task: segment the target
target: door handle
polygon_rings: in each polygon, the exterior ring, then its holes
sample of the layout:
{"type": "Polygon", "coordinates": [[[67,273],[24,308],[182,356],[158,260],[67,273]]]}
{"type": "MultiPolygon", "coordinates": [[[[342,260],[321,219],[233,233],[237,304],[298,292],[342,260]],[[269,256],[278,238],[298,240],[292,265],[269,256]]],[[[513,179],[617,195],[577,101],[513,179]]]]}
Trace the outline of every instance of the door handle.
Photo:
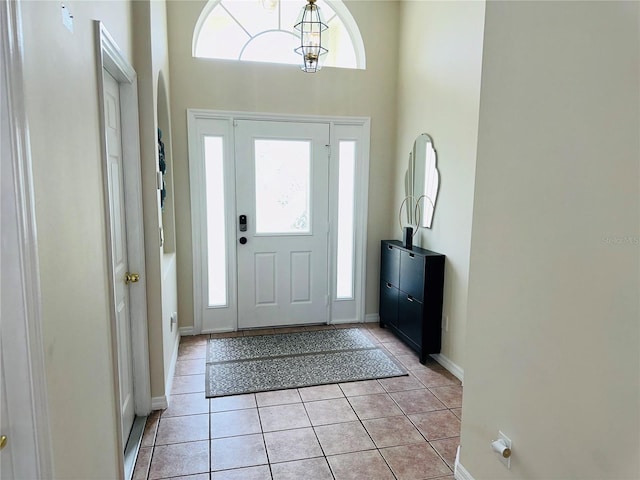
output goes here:
{"type": "Polygon", "coordinates": [[[240,237],[239,242],[239,243],[243,245],[247,243],[247,238],[245,237],[240,237]]]}
{"type": "Polygon", "coordinates": [[[1,436],[0,437],[0,450],[4,449],[7,443],[7,436],[3,435],[1,436]]]}
{"type": "Polygon", "coordinates": [[[139,282],[140,278],[140,276],[138,273],[134,273],[126,272],[125,277],[125,284],[127,285],[131,283],[135,283],[139,282]]]}

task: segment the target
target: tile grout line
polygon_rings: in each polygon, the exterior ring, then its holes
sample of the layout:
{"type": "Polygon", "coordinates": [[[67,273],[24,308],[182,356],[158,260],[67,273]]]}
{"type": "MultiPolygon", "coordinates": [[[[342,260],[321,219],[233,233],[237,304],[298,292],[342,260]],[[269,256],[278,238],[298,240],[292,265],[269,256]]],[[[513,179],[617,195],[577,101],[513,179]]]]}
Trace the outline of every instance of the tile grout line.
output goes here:
{"type": "MultiPolygon", "coordinates": [[[[401,407],[396,400],[384,386],[383,384],[382,387],[388,395],[401,411],[404,417],[406,417],[412,425],[426,442],[429,446],[438,456],[442,460],[449,470],[453,472],[452,468],[450,467],[448,463],[436,448],[432,444],[414,423],[409,417],[409,416],[401,407]]],[[[420,379],[411,374],[410,375],[411,371],[409,371],[410,377],[416,379],[419,383],[445,406],[446,410],[450,411],[450,408],[443,402],[431,391],[429,387],[425,385],[420,379]]],[[[380,454],[384,460],[384,456],[380,452],[380,454]]],[[[440,410],[433,410],[436,411],[441,411],[445,409],[440,410]]],[[[455,437],[448,437],[451,438],[457,438],[455,437]]],[[[390,464],[389,466],[390,470],[391,468],[390,464]]]]}
{"type": "MultiPolygon", "coordinates": [[[[414,428],[418,431],[421,437],[430,445],[431,449],[435,451],[438,456],[447,466],[451,471],[451,468],[443,456],[435,448],[422,432],[417,428],[415,424],[398,404],[395,398],[392,397],[390,392],[376,379],[377,384],[382,386],[383,393],[389,396],[402,413],[402,416],[406,417],[414,428]]],[[[211,455],[212,449],[212,421],[213,407],[211,399],[208,400],[209,426],[208,434],[209,446],[209,478],[212,479],[214,475],[211,455]]],[[[451,410],[455,408],[458,409],[461,407],[450,407],[446,404],[421,380],[413,375],[412,372],[406,365],[401,364],[406,368],[411,378],[414,378],[420,385],[430,393],[441,402],[445,408],[433,411],[449,411],[459,420],[458,416],[451,410]]],[[[267,449],[263,421],[259,407],[256,402],[256,411],[258,415],[264,448],[267,459],[267,464],[271,476],[273,477],[272,463],[271,463],[267,449]]],[[[384,456],[380,453],[380,448],[376,445],[368,431],[364,426],[363,421],[356,413],[356,417],[359,424],[365,431],[369,439],[372,441],[374,448],[383,459],[390,470],[394,478],[397,478],[384,456]]],[[[316,430],[316,426],[310,425],[314,433],[315,438],[319,445],[322,455],[317,457],[309,457],[312,458],[324,458],[329,468],[331,475],[335,480],[335,476],[328,461],[326,452],[321,443],[316,430]]],[[[376,346],[380,348],[385,348],[386,352],[392,357],[397,360],[397,356],[387,349],[383,341],[367,328],[363,329],[377,345],[376,346]]],[[[161,411],[155,431],[152,450],[152,454],[147,474],[147,479],[149,476],[151,462],[155,453],[156,442],[161,420],[163,416],[161,411]]],[[[355,412],[350,400],[338,382],[337,384],[342,394],[342,398],[346,398],[348,406],[355,412]]],[[[301,402],[308,419],[310,419],[306,404],[312,401],[305,402],[301,397],[301,402]]],[[[179,360],[206,360],[206,357],[195,358],[191,357],[183,358],[179,360]]],[[[356,397],[372,395],[374,393],[363,393],[359,395],[353,395],[356,397]]],[[[443,385],[436,385],[433,387],[445,386],[455,386],[455,384],[447,384],[443,385]]],[[[443,440],[458,437],[445,437],[433,440],[443,440]]],[[[265,335],[270,335],[279,331],[275,330],[274,332],[265,333],[265,335]]],[[[203,393],[201,392],[183,392],[183,394],[194,393],[203,393]]],[[[199,375],[197,374],[188,374],[183,376],[199,375]]],[[[242,409],[234,408],[231,410],[240,410],[242,409]]],[[[335,329],[335,326],[330,326],[330,328],[335,329]]],[[[320,398],[315,401],[325,400],[320,398]]],[[[296,390],[300,396],[299,389],[296,390]]],[[[194,414],[183,414],[186,415],[196,415],[194,414]]],[[[356,452],[345,452],[348,453],[358,453],[356,452]]],[[[413,391],[418,389],[409,389],[413,391]]],[[[182,444],[187,442],[178,442],[182,444]]],[[[289,430],[288,428],[281,431],[289,430]]],[[[209,334],[209,338],[213,337],[209,334]]],[[[178,417],[183,415],[175,415],[178,417]]],[[[242,436],[240,435],[232,435],[235,436],[242,436]]]]}
{"type": "MultiPolygon", "coordinates": [[[[364,424],[362,419],[359,416],[355,410],[345,393],[345,397],[356,415],[360,424],[364,430],[374,446],[374,448],[378,454],[384,461],[395,480],[397,480],[397,477],[395,473],[380,450],[380,449],[371,435],[364,424]]],[[[376,381],[384,391],[384,388],[376,378],[376,381]]]]}
{"type": "Polygon", "coordinates": [[[329,469],[331,476],[335,480],[335,475],[328,460],[325,450],[322,445],[316,431],[315,427],[312,423],[305,403],[300,393],[299,389],[297,389],[300,396],[305,413],[308,419],[312,430],[320,448],[323,457],[329,469]]]}

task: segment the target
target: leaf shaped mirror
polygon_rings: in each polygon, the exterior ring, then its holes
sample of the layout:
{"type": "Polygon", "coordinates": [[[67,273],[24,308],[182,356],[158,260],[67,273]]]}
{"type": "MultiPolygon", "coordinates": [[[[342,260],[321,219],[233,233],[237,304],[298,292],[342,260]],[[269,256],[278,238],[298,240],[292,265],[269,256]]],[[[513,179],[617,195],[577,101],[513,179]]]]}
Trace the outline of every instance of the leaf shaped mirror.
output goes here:
{"type": "Polygon", "coordinates": [[[431,229],[439,187],[439,173],[437,169],[437,157],[432,138],[428,134],[424,133],[418,136],[409,155],[409,162],[407,171],[405,175],[405,191],[407,203],[406,213],[408,224],[431,229]]]}

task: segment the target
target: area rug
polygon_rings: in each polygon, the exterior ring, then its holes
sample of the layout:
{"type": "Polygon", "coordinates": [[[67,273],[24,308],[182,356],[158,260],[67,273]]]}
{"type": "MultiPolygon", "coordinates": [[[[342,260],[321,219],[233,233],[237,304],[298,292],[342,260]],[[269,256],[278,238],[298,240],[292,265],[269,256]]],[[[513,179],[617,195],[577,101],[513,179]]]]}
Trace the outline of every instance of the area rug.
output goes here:
{"type": "Polygon", "coordinates": [[[301,387],[408,375],[406,371],[381,349],[377,347],[358,329],[336,329],[282,334],[210,339],[207,348],[205,386],[207,398],[222,396],[301,387]]]}

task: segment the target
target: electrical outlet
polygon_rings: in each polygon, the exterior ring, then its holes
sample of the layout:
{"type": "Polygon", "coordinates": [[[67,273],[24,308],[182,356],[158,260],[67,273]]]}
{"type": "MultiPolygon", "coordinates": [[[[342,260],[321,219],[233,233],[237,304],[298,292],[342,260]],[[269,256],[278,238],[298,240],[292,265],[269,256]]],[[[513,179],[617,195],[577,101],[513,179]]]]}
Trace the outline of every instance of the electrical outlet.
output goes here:
{"type": "Polygon", "coordinates": [[[444,315],[442,321],[442,326],[445,332],[448,332],[449,330],[449,319],[448,315],[444,315]]]}

